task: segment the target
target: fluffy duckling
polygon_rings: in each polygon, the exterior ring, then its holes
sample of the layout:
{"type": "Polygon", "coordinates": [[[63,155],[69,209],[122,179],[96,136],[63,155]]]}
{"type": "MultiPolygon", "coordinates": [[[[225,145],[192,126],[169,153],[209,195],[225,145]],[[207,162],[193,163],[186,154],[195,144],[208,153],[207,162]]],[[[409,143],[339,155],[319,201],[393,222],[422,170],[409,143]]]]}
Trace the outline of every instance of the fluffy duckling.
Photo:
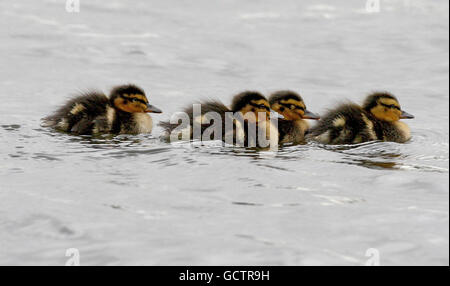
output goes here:
{"type": "Polygon", "coordinates": [[[309,124],[305,119],[310,119],[317,120],[321,118],[319,116],[307,110],[304,102],[301,96],[293,91],[286,90],[284,91],[278,91],[272,94],[269,98],[271,109],[282,115],[283,118],[278,119],[279,143],[293,143],[297,144],[304,141],[304,137],[309,128],[309,124]]]}
{"type": "Polygon", "coordinates": [[[313,128],[308,136],[314,140],[326,144],[343,144],[360,143],[375,140],[389,141],[403,143],[409,140],[411,136],[409,126],[398,120],[403,119],[412,119],[414,116],[402,110],[396,97],[389,93],[385,92],[377,92],[368,96],[362,106],[354,104],[344,104],[326,114],[317,126],[313,128]]]}
{"type": "MultiPolygon", "coordinates": [[[[252,91],[244,91],[234,96],[230,108],[229,108],[219,101],[208,101],[200,103],[201,107],[201,113],[194,118],[194,111],[193,107],[187,107],[184,111],[189,117],[189,122],[190,126],[180,126],[180,124],[174,124],[167,122],[162,122],[159,124],[166,132],[167,138],[177,127],[177,130],[189,130],[191,140],[194,136],[194,121],[201,126],[201,134],[214,124],[214,118],[211,124],[207,113],[214,112],[220,116],[221,122],[222,140],[226,140],[229,136],[233,136],[233,143],[242,141],[245,146],[249,146],[249,141],[253,139],[256,146],[257,138],[250,138],[248,131],[248,124],[253,121],[257,127],[264,126],[270,126],[270,106],[266,98],[258,92],[252,91]],[[243,125],[238,121],[233,121],[232,117],[239,113],[244,116],[243,125]],[[232,130],[226,130],[226,121],[233,122],[232,130]],[[260,117],[260,113],[264,113],[265,117],[260,117]]],[[[270,136],[270,127],[266,129],[266,136],[272,140],[270,144],[274,144],[274,140],[278,141],[278,136],[270,136]]],[[[210,134],[209,139],[213,139],[213,133],[207,133],[210,134]]]]}
{"type": "Polygon", "coordinates": [[[87,135],[105,133],[128,134],[150,133],[152,129],[152,118],[146,113],[161,113],[161,110],[149,104],[148,100],[143,90],[135,85],[130,84],[116,87],[111,91],[109,98],[101,92],[90,92],[82,94],[70,100],[53,114],[43,119],[43,126],[52,127],[58,130],[80,135],[87,135]]]}

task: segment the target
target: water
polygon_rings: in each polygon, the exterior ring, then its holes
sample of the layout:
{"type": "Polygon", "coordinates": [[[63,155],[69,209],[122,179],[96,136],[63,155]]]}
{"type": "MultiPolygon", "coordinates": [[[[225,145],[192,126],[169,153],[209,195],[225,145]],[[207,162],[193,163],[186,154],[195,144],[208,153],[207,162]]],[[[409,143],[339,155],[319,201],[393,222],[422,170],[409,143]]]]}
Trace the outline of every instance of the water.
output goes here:
{"type": "Polygon", "coordinates": [[[381,265],[449,265],[449,24],[448,1],[381,1],[381,13],[365,14],[365,1],[208,1],[82,1],[80,13],[66,13],[63,1],[5,1],[0,2],[0,99],[0,264],[64,265],[66,248],[78,248],[82,265],[178,265],[182,264],[297,265],[365,265],[367,248],[379,250],[381,265]],[[129,82],[136,83],[145,89],[152,103],[165,111],[153,117],[155,121],[164,120],[190,102],[203,98],[216,98],[229,103],[233,94],[245,89],[255,89],[267,94],[278,89],[289,88],[301,92],[310,111],[322,113],[339,101],[346,99],[361,102],[365,94],[373,90],[389,90],[398,96],[404,109],[417,117],[409,122],[413,138],[408,144],[374,142],[353,146],[323,146],[316,144],[283,147],[277,154],[234,148],[225,148],[213,143],[202,146],[163,143],[158,139],[162,129],[155,128],[152,135],[89,138],[66,135],[40,127],[40,120],[80,89],[97,88],[106,91],[113,86],[129,82]]]}

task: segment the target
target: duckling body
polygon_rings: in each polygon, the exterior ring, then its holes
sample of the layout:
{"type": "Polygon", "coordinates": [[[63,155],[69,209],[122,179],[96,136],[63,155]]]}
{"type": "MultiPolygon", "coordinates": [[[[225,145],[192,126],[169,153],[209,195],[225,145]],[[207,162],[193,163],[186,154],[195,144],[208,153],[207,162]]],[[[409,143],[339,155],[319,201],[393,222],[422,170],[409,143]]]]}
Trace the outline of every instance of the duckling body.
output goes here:
{"type": "Polygon", "coordinates": [[[403,143],[407,141],[411,138],[409,127],[404,123],[398,120],[413,118],[413,116],[401,110],[397,99],[392,95],[388,93],[375,93],[368,96],[362,107],[355,104],[344,104],[335,109],[328,112],[311,131],[308,135],[308,138],[326,144],[350,144],[361,143],[375,140],[388,141],[403,143]]]}
{"type": "Polygon", "coordinates": [[[288,91],[278,91],[272,94],[268,99],[272,109],[283,116],[283,118],[278,120],[279,143],[292,143],[296,144],[304,142],[305,135],[309,128],[309,123],[304,119],[312,119],[319,120],[319,116],[307,110],[304,101],[300,95],[292,91],[286,90],[288,91]]]}
{"type": "Polygon", "coordinates": [[[153,124],[152,119],[147,113],[149,112],[160,113],[161,111],[155,107],[148,104],[148,101],[143,90],[133,85],[124,85],[113,89],[109,98],[104,94],[100,92],[90,92],[82,94],[70,100],[53,114],[43,119],[43,126],[52,127],[60,131],[81,135],[89,135],[105,133],[128,134],[151,133],[153,124]]]}
{"type": "MultiPolygon", "coordinates": [[[[190,139],[194,139],[211,140],[217,138],[216,132],[222,133],[220,139],[228,143],[231,138],[233,144],[240,142],[245,146],[258,146],[258,137],[251,134],[248,130],[249,122],[255,121],[256,128],[265,126],[270,117],[270,112],[269,104],[264,96],[257,92],[246,91],[234,96],[230,109],[220,101],[208,101],[199,103],[201,110],[199,114],[194,114],[194,109],[191,105],[183,111],[189,116],[189,122],[183,122],[180,124],[175,124],[168,122],[162,122],[159,124],[166,132],[166,137],[178,130],[188,130],[190,139]],[[250,119],[241,120],[233,120],[240,114],[245,116],[251,114],[250,119]],[[265,114],[267,120],[259,119],[257,114],[261,112],[265,114]],[[194,134],[195,127],[194,124],[200,127],[198,134],[194,134]],[[215,122],[215,118],[221,121],[220,123],[215,122]],[[227,122],[231,122],[231,126],[227,126],[227,122]]],[[[273,136],[270,140],[274,140],[278,141],[277,136],[273,136]]],[[[269,134],[271,128],[266,128],[266,134],[269,134]]]]}
{"type": "Polygon", "coordinates": [[[364,111],[360,106],[352,104],[346,104],[335,109],[324,115],[317,125],[311,130],[308,136],[321,143],[326,144],[345,144],[360,143],[379,139],[377,132],[381,131],[376,125],[371,115],[364,111]]]}
{"type": "Polygon", "coordinates": [[[181,139],[181,133],[188,131],[190,140],[194,138],[194,121],[200,128],[200,135],[202,135],[207,128],[211,126],[211,123],[206,123],[207,121],[205,115],[209,112],[213,112],[217,113],[222,121],[222,136],[224,136],[225,126],[225,119],[227,116],[227,112],[232,111],[220,101],[208,101],[197,104],[200,105],[201,109],[200,115],[196,115],[194,118],[194,110],[193,106],[187,107],[183,110],[183,113],[188,115],[189,119],[188,123],[186,121],[179,123],[171,123],[167,121],[161,122],[157,125],[163,128],[166,134],[165,138],[168,138],[172,132],[180,131],[178,138],[181,139]]]}
{"type": "Polygon", "coordinates": [[[278,119],[279,141],[280,144],[288,143],[292,143],[297,144],[304,142],[305,135],[309,128],[309,123],[304,120],[297,120],[293,121],[284,119],[280,118],[282,119],[278,119]]]}

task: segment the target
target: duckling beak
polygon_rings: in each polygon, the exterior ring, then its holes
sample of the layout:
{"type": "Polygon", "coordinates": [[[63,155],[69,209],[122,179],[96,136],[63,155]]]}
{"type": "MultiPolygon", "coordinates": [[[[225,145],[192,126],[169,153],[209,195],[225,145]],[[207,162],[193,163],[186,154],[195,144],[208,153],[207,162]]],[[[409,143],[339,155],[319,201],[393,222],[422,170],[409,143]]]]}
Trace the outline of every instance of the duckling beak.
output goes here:
{"type": "Polygon", "coordinates": [[[145,112],[150,113],[163,113],[161,112],[163,111],[158,108],[152,105],[148,104],[147,103],[147,108],[145,112]]]}
{"type": "Polygon", "coordinates": [[[404,111],[402,111],[402,113],[400,117],[402,119],[411,119],[415,118],[413,115],[408,113],[404,111]]]}
{"type": "Polygon", "coordinates": [[[308,119],[319,120],[320,118],[320,116],[314,113],[307,110],[305,110],[304,115],[301,117],[304,119],[308,119]]]}

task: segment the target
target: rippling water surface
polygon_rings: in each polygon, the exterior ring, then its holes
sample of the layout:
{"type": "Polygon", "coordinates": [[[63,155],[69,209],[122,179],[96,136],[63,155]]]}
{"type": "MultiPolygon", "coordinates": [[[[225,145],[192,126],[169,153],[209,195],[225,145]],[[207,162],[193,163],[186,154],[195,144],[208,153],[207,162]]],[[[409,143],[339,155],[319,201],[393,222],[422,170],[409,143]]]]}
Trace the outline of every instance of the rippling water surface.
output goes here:
{"type": "Polygon", "coordinates": [[[382,1],[380,13],[365,13],[365,1],[172,1],[81,1],[81,13],[66,13],[63,1],[29,1],[1,1],[0,6],[0,115],[0,264],[64,264],[66,248],[78,248],[84,265],[264,264],[287,265],[364,265],[368,248],[379,250],[382,265],[415,264],[449,265],[449,74],[448,1],[382,1]],[[398,96],[404,109],[417,117],[410,122],[413,139],[405,144],[374,142],[351,146],[324,146],[316,144],[285,146],[275,153],[223,147],[211,142],[203,146],[186,143],[167,144],[159,140],[160,129],[155,127],[153,135],[88,137],[71,136],[42,128],[39,120],[79,90],[97,88],[107,91],[112,85],[131,82],[143,86],[153,103],[166,112],[153,117],[155,122],[165,119],[188,103],[200,98],[217,98],[229,103],[232,94],[245,89],[256,89],[266,93],[285,87],[299,91],[312,111],[321,112],[341,100],[348,99],[359,102],[372,90],[389,90],[398,96]]]}

